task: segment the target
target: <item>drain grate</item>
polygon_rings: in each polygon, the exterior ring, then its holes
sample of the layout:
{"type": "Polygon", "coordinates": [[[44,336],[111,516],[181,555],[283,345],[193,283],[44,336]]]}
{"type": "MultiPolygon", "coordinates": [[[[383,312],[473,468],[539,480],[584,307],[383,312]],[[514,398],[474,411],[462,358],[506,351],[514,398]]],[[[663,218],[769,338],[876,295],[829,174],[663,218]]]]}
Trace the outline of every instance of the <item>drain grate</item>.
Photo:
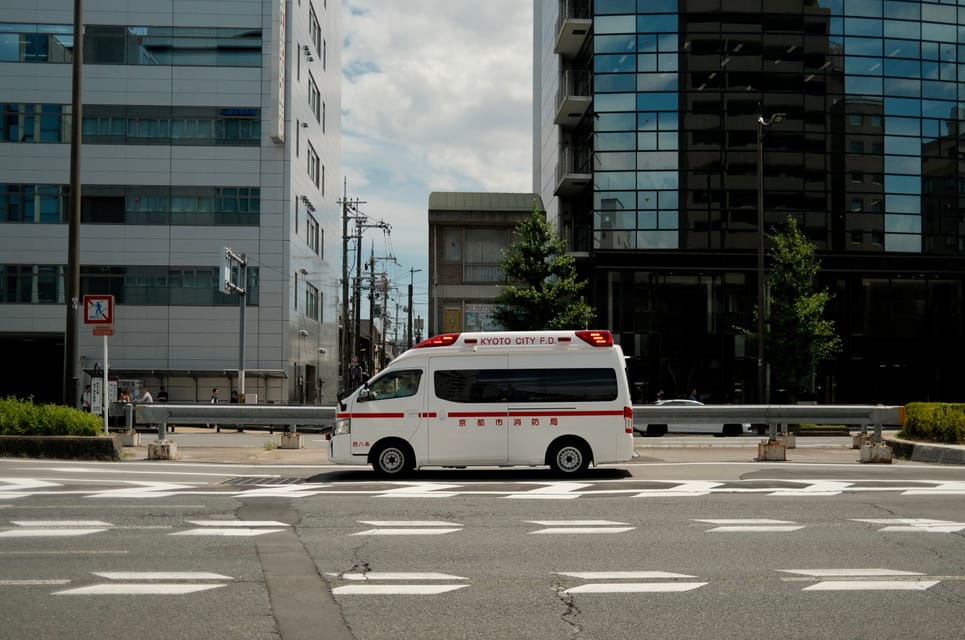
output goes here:
{"type": "Polygon", "coordinates": [[[304,482],[304,478],[294,477],[240,476],[226,479],[220,484],[231,485],[264,486],[267,485],[286,485],[299,484],[304,482]]]}

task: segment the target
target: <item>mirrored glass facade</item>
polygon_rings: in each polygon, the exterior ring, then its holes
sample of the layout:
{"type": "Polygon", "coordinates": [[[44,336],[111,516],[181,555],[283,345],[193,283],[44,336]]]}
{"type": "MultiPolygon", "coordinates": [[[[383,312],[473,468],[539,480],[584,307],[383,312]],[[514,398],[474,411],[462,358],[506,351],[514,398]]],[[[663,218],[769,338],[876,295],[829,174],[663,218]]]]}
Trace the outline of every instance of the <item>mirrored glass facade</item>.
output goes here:
{"type": "MultiPolygon", "coordinates": [[[[823,265],[819,284],[835,294],[828,312],[845,344],[842,356],[815,371],[812,397],[827,402],[901,402],[958,398],[963,385],[965,245],[965,1],[915,2],[885,0],[539,0],[536,4],[534,182],[569,249],[579,258],[599,323],[616,331],[631,357],[631,376],[641,401],[651,400],[659,388],[672,398],[698,386],[705,401],[764,401],[755,385],[756,345],[743,339],[736,327],[752,327],[758,280],[756,265],[762,228],[771,233],[792,216],[816,249],[823,265]],[[570,77],[588,75],[585,93],[570,77]]],[[[781,400],[781,390],[774,388],[769,400],[781,400]]]]}

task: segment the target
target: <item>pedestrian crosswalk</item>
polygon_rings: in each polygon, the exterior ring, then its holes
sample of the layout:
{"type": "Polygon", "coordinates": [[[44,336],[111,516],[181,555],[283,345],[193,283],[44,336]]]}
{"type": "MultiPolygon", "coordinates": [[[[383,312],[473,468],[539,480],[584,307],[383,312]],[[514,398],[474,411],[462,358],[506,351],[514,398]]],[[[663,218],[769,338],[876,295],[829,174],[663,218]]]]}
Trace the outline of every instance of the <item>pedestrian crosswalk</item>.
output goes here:
{"type": "MultiPolygon", "coordinates": [[[[75,581],[61,578],[0,580],[0,588],[57,588],[50,594],[60,596],[185,595],[229,586],[235,580],[231,576],[205,571],[93,571],[91,577],[75,581]],[[72,587],[73,582],[86,582],[72,587]]],[[[596,596],[637,594],[644,598],[647,594],[682,594],[715,587],[718,581],[686,573],[656,569],[634,570],[571,570],[550,572],[542,576],[545,588],[567,596],[596,596]]],[[[849,591],[854,592],[890,591],[924,592],[945,581],[965,581],[965,576],[930,576],[919,572],[876,567],[831,567],[819,569],[776,569],[769,572],[776,584],[783,583],[801,592],[849,591]]],[[[350,571],[341,573],[329,572],[325,574],[331,584],[331,593],[337,597],[372,596],[438,596],[473,587],[473,577],[432,571],[389,572],[369,571],[350,571]]],[[[537,576],[527,579],[538,584],[540,580],[537,576]]],[[[731,578],[719,583],[730,587],[731,578]]]]}
{"type": "Polygon", "coordinates": [[[100,475],[100,487],[90,487],[91,479],[54,481],[48,480],[0,477],[0,505],[31,496],[71,496],[85,499],[142,500],[184,496],[222,496],[236,498],[272,498],[299,499],[321,496],[363,497],[377,499],[410,499],[471,497],[477,499],[498,499],[548,501],[612,498],[640,499],[687,498],[737,494],[784,498],[828,497],[867,494],[892,494],[904,496],[965,496],[965,481],[905,480],[898,481],[862,480],[759,478],[724,481],[629,479],[588,481],[467,481],[463,483],[419,481],[316,483],[303,478],[281,478],[277,476],[233,476],[218,482],[174,482],[139,480],[119,480],[108,475],[100,475]]]}
{"type": "MultiPolygon", "coordinates": [[[[883,533],[936,534],[965,532],[965,521],[915,518],[893,518],[873,519],[853,518],[809,523],[765,518],[702,518],[683,521],[679,524],[700,524],[708,534],[752,533],[791,533],[813,526],[836,525],[840,522],[850,523],[859,534],[871,524],[871,530],[883,533]]],[[[252,537],[291,530],[292,525],[277,521],[224,519],[188,520],[165,525],[134,527],[146,531],[153,530],[172,536],[201,536],[252,537]]],[[[18,520],[0,521],[0,539],[74,537],[86,536],[133,528],[99,520],[18,520]]],[[[507,522],[506,527],[530,535],[576,535],[593,536],[631,533],[647,523],[606,520],[569,519],[565,520],[524,520],[507,522]]],[[[357,520],[358,530],[345,534],[349,536],[438,536],[459,534],[468,530],[464,524],[445,520],[357,520]]]]}

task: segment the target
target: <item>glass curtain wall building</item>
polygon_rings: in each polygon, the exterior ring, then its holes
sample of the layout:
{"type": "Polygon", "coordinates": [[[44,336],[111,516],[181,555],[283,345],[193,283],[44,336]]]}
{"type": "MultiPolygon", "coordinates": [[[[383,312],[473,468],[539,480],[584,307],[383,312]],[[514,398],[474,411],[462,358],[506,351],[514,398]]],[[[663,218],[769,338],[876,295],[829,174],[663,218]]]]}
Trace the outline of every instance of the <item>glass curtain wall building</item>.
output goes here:
{"type": "MultiPolygon", "coordinates": [[[[240,385],[241,329],[238,295],[219,292],[220,263],[227,247],[248,258],[244,361],[246,398],[281,403],[332,403],[337,387],[338,322],[337,314],[341,218],[341,3],[337,0],[213,0],[205,2],[130,0],[86,0],[83,37],[74,38],[72,3],[58,0],[0,4],[0,348],[10,361],[0,374],[0,395],[34,396],[38,401],[61,401],[63,391],[68,228],[71,215],[70,154],[72,111],[72,65],[77,44],[83,44],[80,192],[80,295],[114,295],[116,320],[109,346],[110,370],[122,388],[166,387],[171,401],[207,401],[214,386],[226,401],[240,385]]],[[[83,325],[77,332],[81,389],[103,365],[102,339],[83,325]]]]}
{"type": "MultiPolygon", "coordinates": [[[[959,399],[965,387],[963,317],[965,259],[965,2],[860,0],[537,0],[535,10],[534,186],[587,279],[598,324],[614,329],[631,360],[629,370],[639,401],[652,401],[658,389],[673,398],[696,388],[704,401],[764,402],[756,383],[757,345],[736,327],[754,328],[761,226],[770,234],[792,216],[817,250],[822,266],[818,284],[834,294],[827,311],[844,343],[841,355],[813,372],[813,398],[823,402],[898,402],[959,399]]],[[[782,389],[768,390],[770,401],[782,401],[782,389]]]]}

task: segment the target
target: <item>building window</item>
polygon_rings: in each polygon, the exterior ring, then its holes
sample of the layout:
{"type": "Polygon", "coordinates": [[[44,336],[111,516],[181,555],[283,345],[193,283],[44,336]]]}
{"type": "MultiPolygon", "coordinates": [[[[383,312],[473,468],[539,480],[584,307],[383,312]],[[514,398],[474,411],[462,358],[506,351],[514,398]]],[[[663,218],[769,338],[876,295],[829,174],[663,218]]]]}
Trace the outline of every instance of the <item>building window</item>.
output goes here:
{"type": "Polygon", "coordinates": [[[311,73],[309,71],[308,78],[308,100],[312,113],[315,115],[316,121],[321,122],[321,104],[320,91],[311,73]]]}
{"type": "Polygon", "coordinates": [[[319,230],[320,228],[318,223],[310,214],[306,216],[306,227],[307,243],[310,249],[317,254],[319,254],[319,247],[320,237],[319,230]]]}
{"type": "MultiPolygon", "coordinates": [[[[237,295],[220,293],[217,288],[219,268],[203,266],[196,267],[122,266],[81,266],[81,292],[113,295],[118,304],[153,306],[238,306],[237,295]]],[[[64,267],[60,265],[22,265],[0,264],[0,303],[29,304],[64,304],[64,267]]],[[[259,272],[257,268],[247,268],[246,304],[253,306],[259,303],[259,272]]]]}
{"type": "Polygon", "coordinates": [[[505,274],[501,267],[503,251],[508,248],[507,230],[500,228],[466,228],[465,233],[465,249],[464,282],[506,282],[505,274]]]}
{"type": "Polygon", "coordinates": [[[309,31],[310,37],[317,54],[322,54],[322,41],[320,24],[313,6],[309,5],[309,31]]]}
{"type": "Polygon", "coordinates": [[[444,260],[447,262],[461,262],[462,258],[462,229],[457,227],[446,227],[444,234],[445,249],[444,250],[444,260]]]}
{"type": "Polygon", "coordinates": [[[317,188],[320,184],[320,161],[317,153],[311,143],[307,143],[307,173],[317,188]]]}
{"type": "Polygon", "coordinates": [[[305,291],[305,315],[310,318],[316,320],[320,320],[320,292],[316,287],[306,282],[305,291]]]}

